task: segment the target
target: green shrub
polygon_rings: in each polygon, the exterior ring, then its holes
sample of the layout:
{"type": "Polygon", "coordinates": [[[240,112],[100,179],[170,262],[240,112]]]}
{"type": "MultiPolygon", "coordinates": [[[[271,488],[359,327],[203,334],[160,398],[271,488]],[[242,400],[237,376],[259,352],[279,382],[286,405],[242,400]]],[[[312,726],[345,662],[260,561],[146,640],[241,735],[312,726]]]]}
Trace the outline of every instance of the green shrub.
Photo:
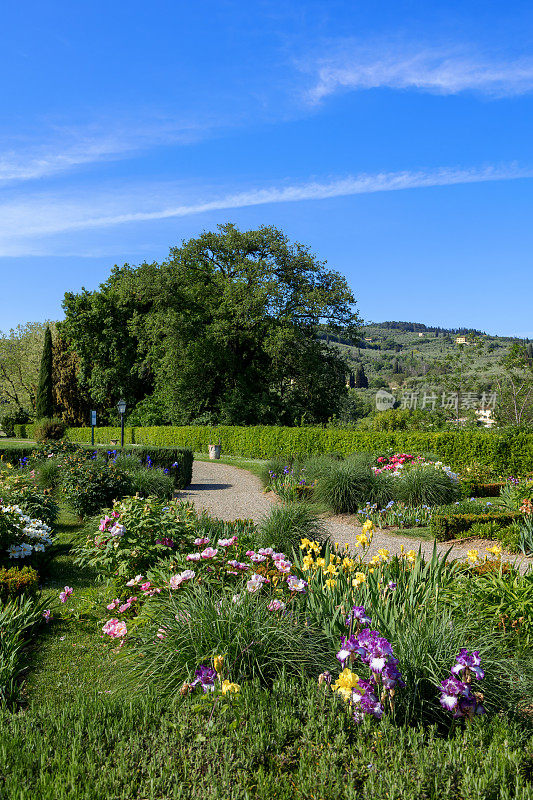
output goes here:
{"type": "Polygon", "coordinates": [[[136,458],[142,465],[157,467],[168,470],[173,479],[175,489],[181,489],[186,488],[192,482],[193,452],[189,449],[174,447],[149,447],[130,445],[123,448],[110,449],[106,447],[98,446],[88,452],[92,453],[96,451],[101,457],[126,465],[131,462],[117,462],[122,456],[136,458]]]}
{"type": "MultiPolygon", "coordinates": [[[[126,428],[126,441],[145,445],[184,447],[197,452],[206,452],[209,440],[220,440],[225,454],[261,459],[278,458],[292,459],[299,454],[317,455],[327,453],[349,454],[358,451],[376,452],[392,449],[396,452],[432,452],[456,470],[476,462],[491,468],[498,474],[526,474],[533,470],[533,434],[510,429],[480,430],[371,432],[338,428],[259,426],[242,427],[238,426],[167,426],[167,427],[126,428]]],[[[121,440],[119,428],[96,428],[96,441],[108,444],[111,439],[121,440]]],[[[71,428],[68,433],[72,441],[90,443],[91,428],[71,428]]]]}
{"type": "Polygon", "coordinates": [[[294,502],[275,505],[269,513],[259,522],[256,540],[258,547],[271,547],[290,556],[293,550],[299,550],[302,537],[312,540],[324,541],[327,536],[327,531],[323,523],[315,512],[312,507],[303,503],[294,502]]]}
{"type": "Polygon", "coordinates": [[[461,480],[461,493],[463,498],[474,497],[498,497],[502,488],[505,484],[504,482],[482,483],[472,480],[461,480]]]}
{"type": "Polygon", "coordinates": [[[447,504],[458,498],[460,494],[459,484],[451,479],[443,470],[426,467],[415,467],[405,471],[399,476],[390,478],[395,498],[411,506],[426,505],[433,506],[447,504]]]}
{"type": "Polygon", "coordinates": [[[21,459],[27,458],[31,457],[35,446],[14,444],[10,446],[0,446],[0,463],[9,464],[15,466],[19,466],[21,459]]]}
{"type": "Polygon", "coordinates": [[[40,519],[47,525],[51,526],[57,521],[59,514],[59,505],[52,495],[32,485],[28,485],[20,490],[7,491],[6,495],[12,504],[19,506],[24,513],[34,519],[40,519]]]}
{"type": "Polygon", "coordinates": [[[81,517],[92,516],[100,510],[111,506],[113,501],[132,493],[133,487],[131,477],[103,460],[92,460],[90,461],[74,462],[62,470],[61,485],[61,490],[71,508],[81,517]]]}
{"type": "Polygon", "coordinates": [[[191,505],[187,503],[169,503],[153,498],[126,497],[114,505],[111,517],[106,516],[104,530],[99,530],[97,525],[77,551],[77,559],[78,563],[96,568],[101,575],[115,578],[118,583],[123,583],[137,574],[142,573],[162,560],[179,553],[188,552],[192,546],[198,519],[191,505]],[[121,526],[120,532],[113,531],[115,523],[121,526]]]}
{"type": "Polygon", "coordinates": [[[0,420],[0,427],[7,437],[11,437],[16,436],[15,430],[15,426],[23,426],[28,423],[30,418],[28,413],[22,409],[17,409],[17,410],[3,415],[0,420]]]}
{"type": "Polygon", "coordinates": [[[38,420],[34,427],[33,434],[36,441],[39,442],[54,441],[61,440],[65,434],[66,429],[66,425],[63,420],[56,418],[44,418],[39,420],[38,420]]]}
{"type": "Polygon", "coordinates": [[[39,582],[39,577],[37,572],[33,568],[25,566],[21,568],[17,567],[5,568],[0,568],[0,603],[9,601],[23,595],[27,597],[33,597],[37,594],[39,582]]]}
{"type": "Polygon", "coordinates": [[[520,518],[521,514],[514,512],[501,513],[496,512],[480,513],[476,514],[470,513],[435,513],[430,522],[430,531],[435,536],[438,541],[446,541],[459,538],[475,524],[493,523],[495,525],[502,527],[508,526],[516,520],[520,518]]]}

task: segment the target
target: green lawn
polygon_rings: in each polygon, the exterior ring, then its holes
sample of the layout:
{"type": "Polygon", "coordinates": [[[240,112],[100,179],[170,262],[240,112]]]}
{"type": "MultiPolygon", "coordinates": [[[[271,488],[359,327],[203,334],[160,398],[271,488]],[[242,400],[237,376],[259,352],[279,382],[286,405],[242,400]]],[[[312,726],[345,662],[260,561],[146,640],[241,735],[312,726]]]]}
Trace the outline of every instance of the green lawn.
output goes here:
{"type": "Polygon", "coordinates": [[[84,527],[72,513],[61,504],[61,515],[57,525],[53,559],[45,572],[42,596],[54,617],[47,628],[43,628],[32,650],[29,672],[25,687],[26,699],[39,703],[58,698],[63,702],[70,701],[81,695],[92,695],[96,692],[116,691],[120,685],[120,668],[117,664],[117,653],[110,640],[101,633],[100,617],[108,617],[105,606],[110,600],[105,586],[97,582],[98,574],[87,568],[82,568],[74,563],[73,548],[84,527]],[[74,592],[65,605],[59,601],[59,592],[67,585],[73,588],[74,592]],[[69,608],[73,612],[69,619],[69,608]],[[60,614],[67,619],[59,619],[60,614]]]}
{"type": "MultiPolygon", "coordinates": [[[[253,459],[249,459],[236,456],[226,456],[222,455],[219,459],[212,462],[226,464],[248,471],[259,477],[261,477],[263,469],[268,462],[265,460],[253,459]]],[[[194,460],[207,462],[211,461],[208,454],[204,453],[194,453],[194,460]]]]}

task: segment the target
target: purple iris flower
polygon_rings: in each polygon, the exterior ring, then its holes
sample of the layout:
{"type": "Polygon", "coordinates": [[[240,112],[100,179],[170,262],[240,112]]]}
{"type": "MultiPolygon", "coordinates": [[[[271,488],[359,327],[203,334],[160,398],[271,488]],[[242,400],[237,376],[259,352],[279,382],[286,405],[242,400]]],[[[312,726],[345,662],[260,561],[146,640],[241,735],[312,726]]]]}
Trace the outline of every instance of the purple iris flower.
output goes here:
{"type": "Polygon", "coordinates": [[[398,668],[398,662],[396,658],[390,656],[381,673],[383,686],[388,689],[391,689],[397,687],[404,688],[406,685],[398,668]]]}
{"type": "Polygon", "coordinates": [[[484,678],[484,670],[480,667],[481,663],[479,655],[479,651],[474,651],[470,654],[468,650],[462,647],[459,654],[456,658],[456,663],[451,670],[452,674],[459,675],[467,668],[474,674],[477,680],[480,680],[484,678]]]}
{"type": "Polygon", "coordinates": [[[337,659],[343,663],[347,661],[353,653],[358,653],[361,655],[362,648],[358,644],[357,638],[354,636],[348,637],[350,638],[344,637],[341,638],[341,648],[336,655],[337,659]]]}
{"type": "Polygon", "coordinates": [[[460,696],[464,695],[465,697],[469,696],[470,691],[468,686],[456,678],[452,676],[441,683],[441,691],[440,704],[446,709],[452,711],[456,709],[458,702],[460,696]]]}
{"type": "Polygon", "coordinates": [[[362,625],[370,625],[371,621],[370,617],[366,613],[364,607],[360,606],[353,606],[352,613],[353,619],[358,621],[362,625]]]}
{"type": "Polygon", "coordinates": [[[215,681],[217,677],[217,673],[213,667],[202,665],[196,670],[195,675],[196,676],[192,683],[190,684],[191,688],[201,685],[204,693],[214,690],[215,681]]]}

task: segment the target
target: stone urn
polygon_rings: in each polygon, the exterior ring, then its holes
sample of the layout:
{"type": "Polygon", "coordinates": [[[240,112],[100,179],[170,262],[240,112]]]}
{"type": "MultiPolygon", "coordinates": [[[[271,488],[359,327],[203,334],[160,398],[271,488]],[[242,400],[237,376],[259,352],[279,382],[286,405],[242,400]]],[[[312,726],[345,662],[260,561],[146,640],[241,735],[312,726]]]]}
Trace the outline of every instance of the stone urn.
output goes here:
{"type": "Polygon", "coordinates": [[[209,458],[212,460],[216,460],[220,459],[221,451],[221,444],[214,444],[216,445],[209,444],[208,447],[209,454],[209,458]]]}

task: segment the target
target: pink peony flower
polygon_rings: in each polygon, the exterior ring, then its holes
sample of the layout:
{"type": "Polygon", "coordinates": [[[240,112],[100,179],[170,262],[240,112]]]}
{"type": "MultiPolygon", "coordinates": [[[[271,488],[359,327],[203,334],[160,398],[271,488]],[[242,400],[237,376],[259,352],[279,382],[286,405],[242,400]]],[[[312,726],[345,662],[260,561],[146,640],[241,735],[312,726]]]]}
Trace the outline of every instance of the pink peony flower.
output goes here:
{"type": "Polygon", "coordinates": [[[147,581],[140,586],[141,591],[147,591],[150,589],[151,585],[150,581],[147,581]]]}
{"type": "Polygon", "coordinates": [[[291,572],[292,566],[291,562],[286,561],[279,559],[274,562],[277,569],[281,572],[287,574],[291,572]]]}
{"type": "Polygon", "coordinates": [[[73,590],[71,587],[65,586],[63,591],[59,594],[60,602],[65,603],[67,599],[67,598],[73,594],[73,590]]]}
{"type": "Polygon", "coordinates": [[[51,618],[51,613],[50,609],[47,609],[43,611],[42,615],[46,622],[48,624],[51,618]]]}
{"type": "Polygon", "coordinates": [[[126,583],[126,586],[131,587],[137,584],[142,580],[143,576],[144,575],[137,575],[137,576],[126,583]]]}
{"type": "Polygon", "coordinates": [[[199,538],[196,538],[193,543],[197,546],[202,546],[208,544],[209,544],[210,540],[208,537],[203,537],[199,538]]]}
{"type": "Polygon", "coordinates": [[[283,602],[279,600],[275,599],[272,599],[268,606],[268,610],[273,611],[277,611],[284,610],[286,606],[287,605],[283,602]]]}
{"type": "Polygon", "coordinates": [[[131,605],[132,604],[127,602],[121,605],[120,605],[118,609],[119,613],[123,613],[128,610],[131,606],[131,605]]]}
{"type": "Polygon", "coordinates": [[[111,603],[106,606],[107,610],[112,611],[116,609],[120,604],[120,600],[118,599],[114,599],[111,603]]]}
{"type": "Polygon", "coordinates": [[[266,556],[258,553],[254,553],[254,554],[250,556],[250,560],[255,563],[260,563],[266,561],[266,556]]]}
{"type": "Polygon", "coordinates": [[[186,560],[189,561],[199,561],[201,557],[200,553],[191,553],[186,556],[186,560]]]}
{"type": "Polygon", "coordinates": [[[208,547],[201,553],[201,557],[205,559],[211,559],[215,557],[217,555],[218,551],[216,548],[208,547]]]}
{"type": "Polygon", "coordinates": [[[107,529],[107,527],[113,520],[112,518],[106,515],[105,515],[103,519],[100,522],[99,526],[99,530],[103,532],[107,529]]]}
{"type": "Polygon", "coordinates": [[[220,539],[218,542],[218,546],[223,547],[228,547],[234,545],[237,541],[237,536],[234,536],[228,539],[220,539]]]}

